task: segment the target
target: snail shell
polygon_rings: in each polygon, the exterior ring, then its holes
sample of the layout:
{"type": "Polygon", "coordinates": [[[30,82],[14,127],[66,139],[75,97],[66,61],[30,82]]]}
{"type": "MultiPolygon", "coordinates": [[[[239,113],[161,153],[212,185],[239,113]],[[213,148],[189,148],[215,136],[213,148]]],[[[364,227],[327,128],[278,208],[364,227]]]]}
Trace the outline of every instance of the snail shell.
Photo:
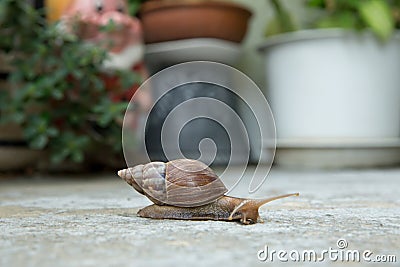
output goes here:
{"type": "Polygon", "coordinates": [[[216,174],[208,167],[203,163],[195,160],[185,159],[178,159],[166,163],[162,162],[152,162],[144,165],[140,165],[119,171],[118,174],[121,177],[137,191],[142,194],[146,195],[152,202],[158,205],[167,205],[185,207],[192,207],[204,205],[213,202],[224,195],[228,190],[216,174]]]}

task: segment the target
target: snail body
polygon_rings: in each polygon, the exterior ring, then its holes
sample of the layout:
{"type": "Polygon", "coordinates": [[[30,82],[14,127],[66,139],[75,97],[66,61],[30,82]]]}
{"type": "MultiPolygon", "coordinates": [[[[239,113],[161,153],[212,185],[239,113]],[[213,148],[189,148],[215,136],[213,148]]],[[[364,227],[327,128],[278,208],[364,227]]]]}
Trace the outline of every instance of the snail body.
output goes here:
{"type": "Polygon", "coordinates": [[[260,206],[277,199],[298,195],[298,193],[284,195],[263,199],[253,199],[239,198],[223,195],[228,191],[222,182],[214,172],[204,164],[196,160],[182,159],[178,159],[167,163],[159,162],[152,162],[144,165],[140,165],[119,171],[118,175],[134,188],[138,192],[148,197],[154,204],[146,207],[138,211],[138,216],[156,219],[208,220],[239,221],[243,224],[251,224],[260,221],[258,210],[260,206]]]}

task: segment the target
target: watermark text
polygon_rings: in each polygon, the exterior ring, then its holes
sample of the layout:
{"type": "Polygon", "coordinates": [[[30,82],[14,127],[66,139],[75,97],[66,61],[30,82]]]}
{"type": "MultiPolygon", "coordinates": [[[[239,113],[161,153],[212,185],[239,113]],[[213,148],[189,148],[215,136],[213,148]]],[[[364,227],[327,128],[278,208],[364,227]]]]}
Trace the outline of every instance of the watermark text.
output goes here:
{"type": "Polygon", "coordinates": [[[322,262],[326,261],[339,262],[362,262],[360,261],[376,263],[392,263],[397,262],[397,257],[393,254],[376,254],[370,250],[347,249],[348,245],[347,241],[344,239],[339,239],[336,244],[337,248],[330,247],[326,249],[318,251],[312,249],[306,250],[278,250],[270,249],[266,244],[263,249],[262,249],[257,252],[257,259],[264,262],[272,262],[276,261],[285,262],[322,262]]]}

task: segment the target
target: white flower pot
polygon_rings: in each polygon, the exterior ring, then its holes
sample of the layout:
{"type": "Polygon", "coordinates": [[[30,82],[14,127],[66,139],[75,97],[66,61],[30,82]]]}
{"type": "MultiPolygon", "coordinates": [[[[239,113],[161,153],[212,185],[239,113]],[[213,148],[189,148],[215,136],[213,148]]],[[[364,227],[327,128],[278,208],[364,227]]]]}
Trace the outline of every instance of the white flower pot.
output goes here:
{"type": "Polygon", "coordinates": [[[316,141],[320,147],[324,147],[324,140],[331,146],[336,143],[349,149],[352,143],[357,143],[361,139],[373,143],[377,140],[398,140],[400,136],[400,32],[396,32],[395,36],[385,44],[369,33],[359,34],[343,30],[331,29],[329,30],[310,30],[284,34],[269,38],[260,48],[264,55],[266,68],[267,96],[273,112],[277,128],[278,148],[280,143],[284,143],[286,149],[288,143],[309,144],[316,141]]]}

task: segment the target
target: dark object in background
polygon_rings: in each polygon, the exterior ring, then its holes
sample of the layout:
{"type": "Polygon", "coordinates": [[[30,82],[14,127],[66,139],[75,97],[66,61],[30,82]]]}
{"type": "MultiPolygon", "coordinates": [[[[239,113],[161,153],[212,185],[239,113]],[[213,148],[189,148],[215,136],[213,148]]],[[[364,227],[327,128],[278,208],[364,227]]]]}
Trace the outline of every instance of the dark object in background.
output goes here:
{"type": "Polygon", "coordinates": [[[29,2],[32,4],[35,9],[40,9],[44,8],[44,0],[30,0],[29,2]]]}
{"type": "MultiPolygon", "coordinates": [[[[146,146],[149,156],[152,161],[168,161],[164,151],[168,145],[172,145],[173,140],[167,140],[161,143],[161,133],[164,122],[169,114],[180,104],[188,100],[203,97],[219,100],[232,108],[237,113],[238,101],[242,101],[238,96],[228,89],[217,85],[201,82],[197,82],[179,86],[166,93],[155,105],[150,113],[147,121],[145,138],[146,146]]],[[[224,165],[230,161],[230,156],[234,162],[236,158],[240,158],[236,161],[240,161],[242,155],[247,155],[245,144],[235,144],[242,147],[241,151],[244,152],[240,155],[232,155],[231,146],[231,142],[237,139],[229,135],[226,130],[227,125],[222,125],[213,120],[206,118],[197,118],[185,124],[179,135],[179,148],[184,156],[188,158],[198,158],[201,156],[211,161],[216,153],[213,164],[224,165]],[[216,151],[211,148],[200,152],[199,147],[200,141],[206,138],[212,139],[216,145],[216,151]]],[[[217,115],[211,106],[205,106],[201,108],[205,112],[209,111],[209,116],[214,117],[217,115]]],[[[238,138],[246,138],[245,133],[241,133],[239,126],[235,136],[238,138]]],[[[234,124],[235,120],[231,119],[228,114],[220,115],[226,118],[227,123],[234,124]]],[[[173,117],[178,126],[182,123],[178,117],[173,117]]]]}

